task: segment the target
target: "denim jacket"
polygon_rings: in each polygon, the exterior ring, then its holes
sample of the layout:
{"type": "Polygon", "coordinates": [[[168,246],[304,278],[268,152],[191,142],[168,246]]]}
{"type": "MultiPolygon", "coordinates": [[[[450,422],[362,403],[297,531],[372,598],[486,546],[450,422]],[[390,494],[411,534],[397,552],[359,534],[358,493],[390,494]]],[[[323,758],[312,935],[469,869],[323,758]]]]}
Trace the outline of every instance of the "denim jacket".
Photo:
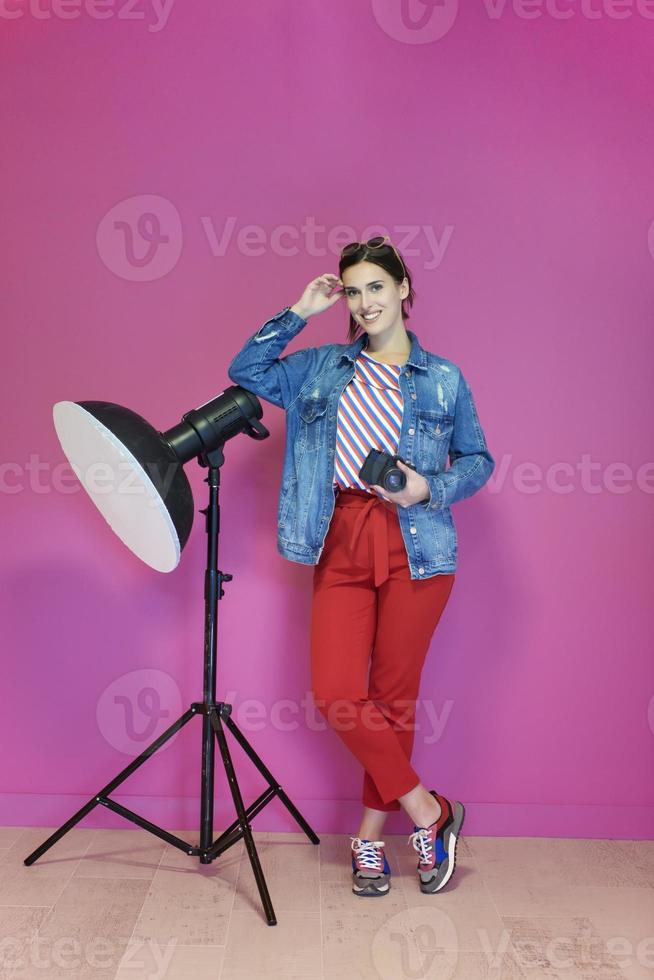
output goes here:
{"type": "MultiPolygon", "coordinates": [[[[286,411],[286,441],[277,519],[277,549],[282,556],[294,562],[316,565],[321,555],[335,505],[334,468],[339,395],[355,374],[355,360],[366,340],[364,332],[351,345],[335,343],[306,348],[282,357],[279,355],[308,322],[286,307],[250,337],[228,366],[228,377],[235,383],[286,411]]],[[[412,579],[423,579],[456,571],[458,543],[450,505],[472,495],[486,483],[496,463],[488,450],[469,386],[459,368],[452,362],[421,348],[415,333],[406,330],[413,346],[399,376],[404,408],[397,455],[411,463],[429,484],[429,499],[407,507],[396,507],[412,579]]]]}

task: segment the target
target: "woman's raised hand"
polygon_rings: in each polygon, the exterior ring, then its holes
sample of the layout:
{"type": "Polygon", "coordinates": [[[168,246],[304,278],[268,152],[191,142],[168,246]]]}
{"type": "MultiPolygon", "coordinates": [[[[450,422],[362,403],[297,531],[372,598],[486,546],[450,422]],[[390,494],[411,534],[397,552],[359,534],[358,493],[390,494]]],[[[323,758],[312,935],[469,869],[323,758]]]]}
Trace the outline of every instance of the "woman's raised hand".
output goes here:
{"type": "Polygon", "coordinates": [[[310,281],[300,298],[290,309],[304,319],[316,314],[320,313],[334,305],[338,300],[344,296],[344,289],[342,281],[337,275],[326,273],[310,281]]]}

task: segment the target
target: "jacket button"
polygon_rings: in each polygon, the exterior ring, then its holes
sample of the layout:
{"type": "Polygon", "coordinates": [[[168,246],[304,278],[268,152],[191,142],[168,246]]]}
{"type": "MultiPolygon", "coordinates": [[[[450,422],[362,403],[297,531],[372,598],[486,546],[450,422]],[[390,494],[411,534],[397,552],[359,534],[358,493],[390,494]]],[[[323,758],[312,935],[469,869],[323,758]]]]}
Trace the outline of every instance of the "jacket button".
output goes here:
{"type": "Polygon", "coordinates": [[[424,574],[424,568],[422,567],[421,566],[418,570],[419,574],[424,574]]]}
{"type": "Polygon", "coordinates": [[[406,372],[406,375],[410,377],[412,373],[410,369],[409,368],[406,372]]]}
{"type": "Polygon", "coordinates": [[[411,527],[410,529],[410,533],[412,534],[416,534],[417,532],[416,528],[415,527],[411,527]]]}
{"type": "Polygon", "coordinates": [[[415,429],[412,427],[411,429],[410,427],[408,431],[409,435],[413,435],[415,433],[415,429]]]}
{"type": "Polygon", "coordinates": [[[412,393],[411,396],[411,397],[414,401],[417,397],[416,393],[412,393]]]}

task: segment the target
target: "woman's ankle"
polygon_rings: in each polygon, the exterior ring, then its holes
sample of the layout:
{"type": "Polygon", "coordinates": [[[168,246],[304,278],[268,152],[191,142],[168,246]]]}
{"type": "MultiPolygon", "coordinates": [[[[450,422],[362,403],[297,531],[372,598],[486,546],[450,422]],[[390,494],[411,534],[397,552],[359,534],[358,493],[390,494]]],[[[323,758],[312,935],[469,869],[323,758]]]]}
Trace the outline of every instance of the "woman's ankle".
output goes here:
{"type": "Polygon", "coordinates": [[[411,792],[399,798],[401,804],[414,825],[420,827],[428,827],[439,819],[441,812],[441,807],[438,801],[422,784],[418,784],[411,792]]]}
{"type": "Polygon", "coordinates": [[[370,811],[370,807],[365,809],[357,836],[362,839],[369,840],[375,840],[382,839],[384,825],[387,818],[387,811],[370,811]],[[385,815],[380,816],[381,812],[385,815]]]}
{"type": "Polygon", "coordinates": [[[419,818],[415,823],[416,826],[421,827],[428,827],[437,822],[441,815],[442,809],[440,805],[436,799],[432,796],[433,806],[430,811],[423,811],[419,814],[419,818]]]}

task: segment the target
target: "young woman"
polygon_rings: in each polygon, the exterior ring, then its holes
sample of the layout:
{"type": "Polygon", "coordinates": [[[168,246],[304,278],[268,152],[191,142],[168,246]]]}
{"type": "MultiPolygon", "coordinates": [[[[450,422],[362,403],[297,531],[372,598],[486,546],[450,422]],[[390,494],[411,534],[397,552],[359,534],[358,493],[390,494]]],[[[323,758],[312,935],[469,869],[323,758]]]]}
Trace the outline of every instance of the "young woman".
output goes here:
{"type": "Polygon", "coordinates": [[[247,342],[228,367],[229,379],[286,410],[286,445],[278,511],[277,550],[289,560],[314,565],[311,617],[311,683],[315,704],[364,769],[362,800],[364,808],[357,835],[351,838],[353,890],[359,897],[388,894],[391,873],[381,836],[387,812],[403,807],[414,825],[408,841],[419,854],[417,871],[422,892],[440,891],[454,872],[456,846],[465,814],[464,805],[425,787],[410,762],[414,739],[415,706],[426,653],[453,586],[457,561],[457,536],[449,507],[481,489],[494,469],[468,383],[456,364],[423,348],[405,324],[415,296],[408,268],[386,236],[346,245],[339,259],[339,275],[326,273],[309,282],[299,300],[267,321],[247,342]],[[343,300],[350,311],[348,344],[328,344],[278,356],[309,319],[343,300]],[[371,448],[395,456],[406,485],[394,492],[362,479],[359,471],[371,448]]]}

